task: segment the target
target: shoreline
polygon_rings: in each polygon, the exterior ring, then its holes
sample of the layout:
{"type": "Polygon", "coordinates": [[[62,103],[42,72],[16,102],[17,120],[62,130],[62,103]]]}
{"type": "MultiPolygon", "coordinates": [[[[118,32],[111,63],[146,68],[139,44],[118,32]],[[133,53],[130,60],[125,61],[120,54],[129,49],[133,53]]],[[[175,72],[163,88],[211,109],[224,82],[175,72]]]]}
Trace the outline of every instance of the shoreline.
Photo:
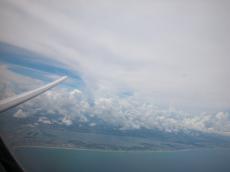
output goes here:
{"type": "Polygon", "coordinates": [[[27,145],[23,146],[17,146],[13,147],[13,149],[14,153],[17,149],[29,148],[33,148],[38,149],[36,148],[49,149],[60,149],[67,150],[84,151],[89,151],[106,152],[120,152],[133,153],[143,152],[156,153],[165,153],[182,152],[192,151],[205,150],[215,150],[219,149],[230,150],[230,148],[197,148],[191,149],[193,148],[188,149],[172,150],[121,150],[103,149],[98,149],[80,148],[69,147],[55,146],[36,146],[30,145],[26,146],[27,145]]]}

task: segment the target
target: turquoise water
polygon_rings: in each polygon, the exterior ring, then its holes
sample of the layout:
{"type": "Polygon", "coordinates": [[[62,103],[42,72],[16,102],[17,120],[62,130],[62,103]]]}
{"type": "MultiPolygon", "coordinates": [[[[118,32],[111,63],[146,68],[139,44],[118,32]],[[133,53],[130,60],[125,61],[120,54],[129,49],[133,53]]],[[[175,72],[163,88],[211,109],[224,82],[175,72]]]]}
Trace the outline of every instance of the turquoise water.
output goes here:
{"type": "Polygon", "coordinates": [[[126,171],[135,172],[230,172],[230,150],[223,149],[203,150],[168,152],[120,152],[107,151],[87,150],[56,149],[50,148],[33,148],[19,148],[15,150],[15,154],[22,164],[26,171],[31,172],[128,172],[126,171]]]}

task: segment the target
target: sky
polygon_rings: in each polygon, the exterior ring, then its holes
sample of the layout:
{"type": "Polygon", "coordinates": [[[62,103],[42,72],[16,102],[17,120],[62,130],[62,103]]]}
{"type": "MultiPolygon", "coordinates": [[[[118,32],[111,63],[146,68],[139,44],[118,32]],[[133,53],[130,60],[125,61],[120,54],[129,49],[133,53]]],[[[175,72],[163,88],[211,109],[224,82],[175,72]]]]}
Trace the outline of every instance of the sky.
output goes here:
{"type": "MultiPolygon", "coordinates": [[[[230,22],[229,18],[230,2],[222,0],[197,0],[193,1],[183,0],[152,0],[134,1],[122,0],[111,1],[101,0],[92,1],[84,0],[55,1],[11,0],[0,0],[0,43],[1,81],[4,92],[1,97],[6,97],[47,82],[64,75],[69,76],[69,80],[57,89],[43,96],[50,96],[50,101],[58,101],[51,96],[60,98],[58,105],[68,107],[65,112],[59,112],[63,117],[64,124],[72,124],[72,119],[87,121],[87,114],[96,115],[108,122],[118,124],[123,129],[144,127],[149,128],[160,127],[169,131],[177,130],[183,128],[193,128],[204,131],[225,132],[230,132],[230,70],[229,66],[230,62],[230,22]],[[64,97],[68,103],[63,102],[64,97]],[[7,90],[3,85],[7,84],[7,90]]],[[[17,113],[26,116],[22,109],[17,113]]],[[[40,106],[47,108],[44,104],[40,106]]],[[[56,105],[53,110],[57,110],[56,105]]]]}

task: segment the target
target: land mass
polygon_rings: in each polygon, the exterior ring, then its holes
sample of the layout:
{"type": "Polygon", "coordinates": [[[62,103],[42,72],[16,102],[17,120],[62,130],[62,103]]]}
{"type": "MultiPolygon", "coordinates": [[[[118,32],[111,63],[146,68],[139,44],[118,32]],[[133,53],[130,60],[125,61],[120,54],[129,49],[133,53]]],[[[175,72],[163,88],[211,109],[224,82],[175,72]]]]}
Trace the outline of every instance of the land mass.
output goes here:
{"type": "Polygon", "coordinates": [[[116,128],[112,128],[109,126],[96,126],[94,127],[74,125],[69,126],[54,124],[37,123],[37,117],[32,117],[20,119],[5,115],[5,117],[0,117],[0,134],[12,148],[23,146],[39,146],[50,147],[73,148],[81,149],[118,150],[133,151],[137,150],[160,151],[169,151],[193,149],[204,148],[230,148],[230,137],[223,136],[212,134],[203,133],[196,131],[170,133],[157,130],[149,130],[145,129],[133,130],[120,130],[116,128]]]}

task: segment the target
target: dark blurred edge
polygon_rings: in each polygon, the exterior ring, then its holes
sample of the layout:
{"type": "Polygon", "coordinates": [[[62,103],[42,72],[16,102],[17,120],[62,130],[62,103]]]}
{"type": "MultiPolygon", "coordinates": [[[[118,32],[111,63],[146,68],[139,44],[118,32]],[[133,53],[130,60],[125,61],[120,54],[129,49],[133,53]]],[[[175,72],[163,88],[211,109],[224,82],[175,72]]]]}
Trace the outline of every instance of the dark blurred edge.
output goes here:
{"type": "Polygon", "coordinates": [[[3,141],[1,135],[0,138],[0,171],[7,172],[24,172],[24,170],[22,168],[15,159],[10,152],[6,145],[3,141]]]}

